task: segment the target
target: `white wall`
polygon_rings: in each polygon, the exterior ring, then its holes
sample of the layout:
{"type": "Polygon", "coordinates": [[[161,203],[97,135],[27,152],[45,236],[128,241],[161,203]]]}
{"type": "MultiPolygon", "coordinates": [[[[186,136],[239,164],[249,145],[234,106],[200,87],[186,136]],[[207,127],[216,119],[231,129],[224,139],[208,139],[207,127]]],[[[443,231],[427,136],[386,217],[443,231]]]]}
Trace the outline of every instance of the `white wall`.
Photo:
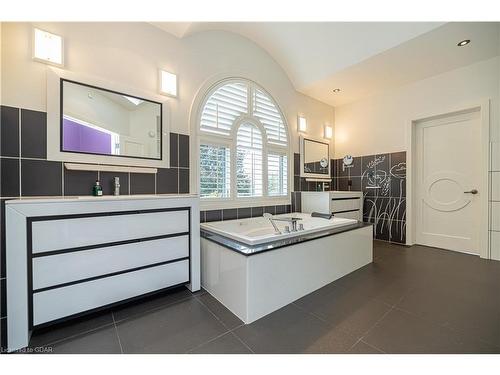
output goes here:
{"type": "MultiPolygon", "coordinates": [[[[407,138],[408,125],[410,121],[447,112],[454,109],[465,108],[484,99],[490,99],[490,121],[491,161],[490,172],[499,170],[500,160],[500,118],[499,114],[500,106],[499,94],[500,82],[500,57],[496,57],[432,77],[349,104],[335,108],[335,154],[337,158],[347,154],[355,156],[402,151],[408,149],[407,138]]],[[[496,223],[500,223],[500,202],[495,202],[496,191],[500,191],[500,180],[495,171],[490,173],[489,209],[491,216],[489,225],[491,257],[500,261],[500,228],[495,227],[496,223]]],[[[407,225],[407,240],[411,239],[411,226],[407,225]]]]}
{"type": "Polygon", "coordinates": [[[486,98],[491,99],[491,130],[492,140],[499,140],[499,67],[500,61],[497,57],[426,79],[371,97],[346,105],[335,108],[335,154],[337,158],[349,154],[354,156],[393,152],[406,150],[406,129],[408,121],[421,118],[429,114],[437,114],[445,112],[449,109],[467,105],[486,98]]]}
{"type": "MultiPolygon", "coordinates": [[[[296,132],[297,113],[303,113],[308,119],[310,136],[321,137],[324,122],[333,123],[333,108],[295,91],[284,71],[265,51],[249,40],[235,34],[219,31],[202,32],[183,39],[178,39],[150,25],[142,23],[36,23],[35,25],[45,30],[61,35],[65,38],[65,69],[98,77],[149,92],[158,92],[158,67],[177,73],[179,78],[179,98],[169,100],[171,111],[171,131],[189,134],[189,118],[193,101],[200,87],[213,76],[227,74],[243,75],[258,82],[272,94],[284,113],[293,136],[293,150],[298,153],[298,138],[296,132]]],[[[31,23],[6,23],[3,28],[2,37],[4,52],[2,59],[2,104],[46,111],[46,65],[31,60],[31,23]]]]}

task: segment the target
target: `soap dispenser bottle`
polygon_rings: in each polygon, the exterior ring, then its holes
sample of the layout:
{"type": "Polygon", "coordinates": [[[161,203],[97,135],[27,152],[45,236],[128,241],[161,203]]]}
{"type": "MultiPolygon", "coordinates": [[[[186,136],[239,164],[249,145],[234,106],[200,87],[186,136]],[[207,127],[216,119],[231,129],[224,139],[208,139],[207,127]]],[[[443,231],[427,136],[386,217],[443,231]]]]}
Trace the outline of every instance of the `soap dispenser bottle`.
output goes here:
{"type": "Polygon", "coordinates": [[[97,179],[94,186],[93,187],[93,191],[92,189],[93,196],[101,196],[103,195],[102,188],[100,185],[99,179],[98,181],[97,179]]]}

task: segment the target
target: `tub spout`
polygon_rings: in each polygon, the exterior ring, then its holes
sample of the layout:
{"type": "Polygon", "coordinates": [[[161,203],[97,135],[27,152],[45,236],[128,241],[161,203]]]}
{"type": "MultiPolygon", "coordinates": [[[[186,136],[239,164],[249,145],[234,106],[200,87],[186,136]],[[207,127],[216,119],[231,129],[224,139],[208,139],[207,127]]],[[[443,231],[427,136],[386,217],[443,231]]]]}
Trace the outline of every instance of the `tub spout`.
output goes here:
{"type": "Polygon", "coordinates": [[[273,215],[269,213],[265,213],[264,212],[263,217],[268,218],[271,223],[273,226],[275,230],[275,234],[282,234],[282,233],[279,229],[274,221],[273,216],[273,215]]]}

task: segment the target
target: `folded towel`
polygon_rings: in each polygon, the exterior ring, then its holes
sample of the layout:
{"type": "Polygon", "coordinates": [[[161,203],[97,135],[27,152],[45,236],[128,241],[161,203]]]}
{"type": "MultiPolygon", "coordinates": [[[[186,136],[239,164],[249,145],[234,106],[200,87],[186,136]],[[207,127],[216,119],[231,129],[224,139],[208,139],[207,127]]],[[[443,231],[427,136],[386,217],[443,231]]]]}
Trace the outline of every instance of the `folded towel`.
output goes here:
{"type": "Polygon", "coordinates": [[[330,219],[335,215],[331,214],[326,214],[317,212],[313,212],[312,214],[311,212],[311,217],[315,217],[327,219],[329,220],[330,219]]]}

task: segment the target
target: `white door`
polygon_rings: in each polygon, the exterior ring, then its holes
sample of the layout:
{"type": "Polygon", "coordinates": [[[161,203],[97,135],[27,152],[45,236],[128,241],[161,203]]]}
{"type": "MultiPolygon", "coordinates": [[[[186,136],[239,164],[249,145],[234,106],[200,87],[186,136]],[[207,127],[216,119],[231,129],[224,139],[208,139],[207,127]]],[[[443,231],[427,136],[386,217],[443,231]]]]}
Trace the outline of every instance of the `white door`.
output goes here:
{"type": "Polygon", "coordinates": [[[481,163],[481,124],[479,109],[465,113],[448,115],[416,123],[416,242],[419,244],[475,254],[479,254],[480,204],[480,195],[487,193],[479,190],[481,163]]]}

